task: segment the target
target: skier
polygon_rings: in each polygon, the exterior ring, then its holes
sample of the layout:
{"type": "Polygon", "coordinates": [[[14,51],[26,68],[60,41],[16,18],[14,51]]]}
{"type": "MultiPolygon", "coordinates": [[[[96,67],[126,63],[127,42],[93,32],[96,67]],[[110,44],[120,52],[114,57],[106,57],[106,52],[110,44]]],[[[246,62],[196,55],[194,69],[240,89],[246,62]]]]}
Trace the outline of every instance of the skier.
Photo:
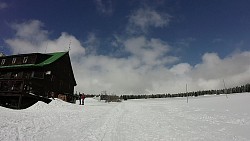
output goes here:
{"type": "Polygon", "coordinates": [[[82,100],[82,94],[79,93],[79,105],[81,105],[81,100],[82,102],[81,98],[82,100]]]}
{"type": "Polygon", "coordinates": [[[84,92],[81,97],[82,101],[82,105],[84,105],[84,101],[85,97],[84,92]]]}

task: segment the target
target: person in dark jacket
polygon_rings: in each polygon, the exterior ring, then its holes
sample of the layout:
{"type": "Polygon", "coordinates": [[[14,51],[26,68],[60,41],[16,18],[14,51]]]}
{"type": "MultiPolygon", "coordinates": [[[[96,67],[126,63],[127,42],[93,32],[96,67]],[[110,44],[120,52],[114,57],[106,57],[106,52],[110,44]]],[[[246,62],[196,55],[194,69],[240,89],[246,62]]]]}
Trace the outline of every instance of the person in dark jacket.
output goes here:
{"type": "Polygon", "coordinates": [[[82,98],[81,100],[82,97],[82,94],[79,93],[79,105],[81,105],[82,98]]]}
{"type": "Polygon", "coordinates": [[[84,92],[81,97],[82,103],[83,106],[84,104],[85,97],[84,92]]]}
{"type": "Polygon", "coordinates": [[[54,100],[55,95],[54,92],[50,92],[51,98],[54,100]]]}

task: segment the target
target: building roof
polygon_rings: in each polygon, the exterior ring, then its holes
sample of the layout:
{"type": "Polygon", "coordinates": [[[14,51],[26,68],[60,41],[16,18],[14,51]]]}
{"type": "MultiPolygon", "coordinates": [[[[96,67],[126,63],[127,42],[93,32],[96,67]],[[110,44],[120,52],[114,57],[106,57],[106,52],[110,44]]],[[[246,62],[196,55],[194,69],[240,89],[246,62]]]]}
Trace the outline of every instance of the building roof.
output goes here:
{"type": "Polygon", "coordinates": [[[42,67],[50,64],[54,62],[63,56],[67,53],[69,52],[57,52],[55,53],[49,53],[46,55],[51,55],[49,58],[40,63],[36,64],[22,64],[16,65],[4,66],[0,66],[0,68],[17,68],[32,67],[42,67]]]}
{"type": "Polygon", "coordinates": [[[43,66],[48,65],[54,62],[60,58],[68,52],[58,52],[54,53],[47,54],[49,55],[53,55],[44,61],[38,64],[35,65],[38,66],[43,66]]]}

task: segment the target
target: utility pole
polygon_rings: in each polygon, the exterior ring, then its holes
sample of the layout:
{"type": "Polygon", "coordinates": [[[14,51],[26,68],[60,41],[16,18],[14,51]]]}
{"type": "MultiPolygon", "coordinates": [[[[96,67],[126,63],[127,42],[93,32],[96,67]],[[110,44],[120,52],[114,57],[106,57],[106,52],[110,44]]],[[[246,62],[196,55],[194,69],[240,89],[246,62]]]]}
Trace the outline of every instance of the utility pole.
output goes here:
{"type": "Polygon", "coordinates": [[[187,87],[187,83],[186,85],[186,90],[187,100],[187,104],[188,102],[188,98],[187,87]]]}
{"type": "Polygon", "coordinates": [[[226,98],[228,98],[227,94],[227,90],[224,79],[223,78],[224,90],[225,88],[224,92],[226,93],[226,98]]]}

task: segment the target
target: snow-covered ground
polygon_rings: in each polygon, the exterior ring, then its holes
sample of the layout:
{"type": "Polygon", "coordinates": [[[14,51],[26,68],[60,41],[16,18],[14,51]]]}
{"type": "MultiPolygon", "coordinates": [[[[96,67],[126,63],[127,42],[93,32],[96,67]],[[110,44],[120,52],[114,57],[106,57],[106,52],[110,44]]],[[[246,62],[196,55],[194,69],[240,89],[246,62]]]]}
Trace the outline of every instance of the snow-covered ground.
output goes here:
{"type": "Polygon", "coordinates": [[[185,141],[189,140],[224,141],[234,140],[245,141],[250,141],[250,93],[228,95],[227,99],[225,95],[213,96],[204,96],[193,98],[189,97],[189,103],[186,102],[186,98],[158,99],[130,100],[117,103],[105,103],[87,97],[85,106],[75,104],[71,104],[57,99],[48,104],[40,102],[25,110],[13,110],[0,107],[0,140],[3,141],[155,141],[177,141],[181,140],[185,141]]]}

